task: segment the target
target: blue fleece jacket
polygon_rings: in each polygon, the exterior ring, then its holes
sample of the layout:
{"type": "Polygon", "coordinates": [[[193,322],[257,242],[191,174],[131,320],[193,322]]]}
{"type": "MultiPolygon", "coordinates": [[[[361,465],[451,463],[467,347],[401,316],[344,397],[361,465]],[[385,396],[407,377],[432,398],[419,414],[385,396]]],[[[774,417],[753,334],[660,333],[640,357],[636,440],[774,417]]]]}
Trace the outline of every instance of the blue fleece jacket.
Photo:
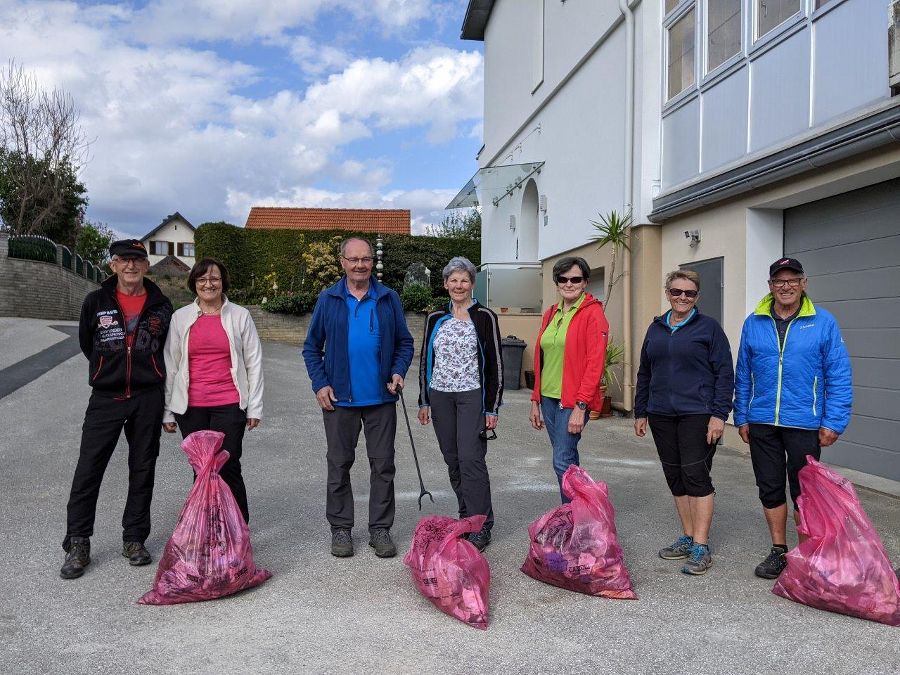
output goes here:
{"type": "Polygon", "coordinates": [[[725,421],[731,411],[734,386],[734,371],[729,343],[721,326],[713,318],[695,312],[674,331],[665,321],[668,313],[655,319],[648,329],[642,348],[636,389],[634,414],[637,419],[651,414],[671,416],[698,414],[716,416],[725,421]]]}
{"type": "Polygon", "coordinates": [[[737,361],[734,422],[736,426],[752,423],[810,429],[827,428],[841,434],[850,421],[852,398],[851,362],[835,318],[827,310],[816,306],[804,295],[798,316],[789,324],[782,347],[780,346],[775,321],[771,315],[773,298],[770,293],[759,304],[754,312],[744,322],[737,361]]]}
{"type": "MultiPolygon", "coordinates": [[[[349,367],[348,340],[349,324],[347,307],[344,294],[345,282],[343,277],[339,282],[321,292],[314,309],[302,351],[303,356],[314,392],[318,392],[322,387],[330,385],[333,389],[338,402],[352,402],[351,389],[352,374],[349,367]]],[[[381,333],[380,362],[380,382],[389,383],[394,373],[405,377],[414,354],[413,339],[407,327],[399,295],[373,278],[369,282],[375,297],[377,317],[381,333]]],[[[385,386],[382,391],[383,402],[397,401],[397,396],[391,394],[385,386]]]]}

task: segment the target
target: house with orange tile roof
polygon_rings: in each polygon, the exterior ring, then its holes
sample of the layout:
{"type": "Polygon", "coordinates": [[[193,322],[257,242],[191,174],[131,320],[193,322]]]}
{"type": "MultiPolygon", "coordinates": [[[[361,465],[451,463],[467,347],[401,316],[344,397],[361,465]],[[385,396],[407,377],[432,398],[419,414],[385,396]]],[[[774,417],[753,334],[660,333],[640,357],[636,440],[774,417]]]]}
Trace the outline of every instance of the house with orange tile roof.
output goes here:
{"type": "Polygon", "coordinates": [[[273,207],[252,207],[245,225],[248,229],[340,230],[386,234],[411,234],[411,212],[406,209],[357,209],[335,208],[273,207]]]}

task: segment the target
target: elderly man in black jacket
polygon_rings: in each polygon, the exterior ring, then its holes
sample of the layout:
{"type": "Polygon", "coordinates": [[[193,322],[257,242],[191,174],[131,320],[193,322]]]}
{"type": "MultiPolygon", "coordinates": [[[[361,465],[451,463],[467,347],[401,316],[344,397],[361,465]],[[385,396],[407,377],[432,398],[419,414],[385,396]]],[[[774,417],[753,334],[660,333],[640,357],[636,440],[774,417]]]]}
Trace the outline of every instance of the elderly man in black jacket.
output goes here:
{"type": "Polygon", "coordinates": [[[173,309],[169,300],[154,283],[144,278],[149,266],[146,249],[139,240],[121,240],[110,245],[112,276],[85,298],[81,311],[79,333],[81,349],[89,361],[89,379],[92,389],[83,425],[79,457],[74,476],[67,509],[67,529],[63,547],[67,554],[59,575],[65,579],[79,578],[90,561],[90,537],[93,533],[97,499],[104,473],[123,429],[129,446],[129,489],[123,517],[123,554],[134,566],[150,564],[151,557],[143,545],[150,531],[150,510],[164,405],[165,368],[163,350],[173,309]]]}

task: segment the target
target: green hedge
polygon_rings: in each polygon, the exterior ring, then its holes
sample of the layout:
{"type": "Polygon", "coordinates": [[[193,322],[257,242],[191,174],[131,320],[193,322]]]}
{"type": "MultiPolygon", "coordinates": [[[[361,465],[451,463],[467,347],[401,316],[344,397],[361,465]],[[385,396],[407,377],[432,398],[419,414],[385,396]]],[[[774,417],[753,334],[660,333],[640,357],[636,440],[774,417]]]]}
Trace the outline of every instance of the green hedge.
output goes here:
{"type": "MultiPolygon", "coordinates": [[[[372,242],[374,249],[375,235],[337,230],[309,231],[241,228],[223,222],[202,224],[195,233],[195,242],[198,259],[202,257],[213,257],[222,261],[229,271],[232,288],[247,289],[254,283],[256,294],[267,295],[271,301],[271,274],[275,274],[279,289],[278,295],[321,291],[305,282],[302,256],[310,243],[326,241],[335,236],[341,237],[358,236],[372,242]]],[[[445,294],[440,273],[450,258],[460,255],[465,256],[477,266],[480,262],[480,242],[451,238],[405,235],[383,235],[384,266],[383,281],[400,293],[408,266],[414,262],[423,262],[431,271],[431,285],[433,295],[445,294]]]]}

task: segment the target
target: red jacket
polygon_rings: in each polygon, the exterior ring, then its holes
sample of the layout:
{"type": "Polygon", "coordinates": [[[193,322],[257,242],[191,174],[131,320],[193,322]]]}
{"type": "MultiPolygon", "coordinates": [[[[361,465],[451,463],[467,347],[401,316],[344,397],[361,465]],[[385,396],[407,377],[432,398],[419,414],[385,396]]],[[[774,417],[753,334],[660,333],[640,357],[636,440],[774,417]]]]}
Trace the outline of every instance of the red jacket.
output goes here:
{"type": "MultiPolygon", "coordinates": [[[[602,402],[598,391],[604,369],[609,327],[601,302],[587,292],[582,303],[573,316],[567,331],[564,349],[561,401],[563,408],[574,408],[577,400],[586,402],[590,410],[600,410],[602,402]]],[[[555,304],[544,314],[534,351],[534,363],[535,383],[531,400],[540,402],[540,378],[542,367],[542,351],[540,347],[541,337],[559,305],[555,304]]]]}

